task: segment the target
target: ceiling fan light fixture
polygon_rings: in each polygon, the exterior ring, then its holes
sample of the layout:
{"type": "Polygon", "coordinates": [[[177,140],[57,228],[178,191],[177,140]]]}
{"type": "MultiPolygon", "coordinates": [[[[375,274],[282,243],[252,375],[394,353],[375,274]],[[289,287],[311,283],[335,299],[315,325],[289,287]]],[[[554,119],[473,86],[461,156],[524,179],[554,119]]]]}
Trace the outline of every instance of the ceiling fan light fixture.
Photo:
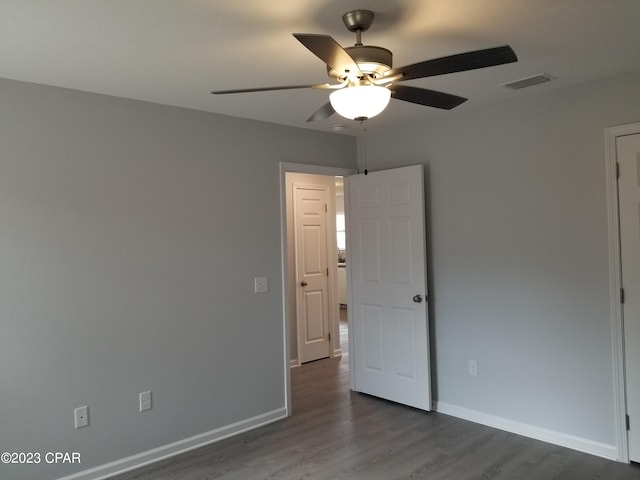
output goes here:
{"type": "Polygon", "coordinates": [[[374,117],[383,111],[387,106],[390,100],[391,91],[385,87],[374,85],[358,85],[334,91],[330,95],[330,103],[334,110],[340,115],[346,118],[356,120],[362,120],[374,117]]]}

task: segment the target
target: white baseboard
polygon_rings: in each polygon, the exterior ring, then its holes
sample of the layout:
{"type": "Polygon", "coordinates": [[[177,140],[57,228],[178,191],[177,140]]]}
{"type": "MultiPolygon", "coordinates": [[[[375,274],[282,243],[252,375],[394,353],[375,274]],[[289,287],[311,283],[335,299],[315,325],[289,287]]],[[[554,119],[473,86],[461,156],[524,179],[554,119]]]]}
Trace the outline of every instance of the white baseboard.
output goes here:
{"type": "Polygon", "coordinates": [[[90,469],[57,479],[59,480],[101,480],[163,460],[177,455],[224,439],[265,425],[287,417],[286,407],[278,409],[207,432],[197,435],[125,458],[90,469]]]}
{"type": "Polygon", "coordinates": [[[299,359],[291,359],[289,364],[290,368],[293,368],[301,366],[301,365],[298,360],[299,359]]]}
{"type": "Polygon", "coordinates": [[[441,402],[434,402],[434,410],[440,413],[452,416],[484,425],[568,448],[612,460],[619,460],[618,446],[605,444],[547,429],[491,415],[461,407],[441,402]]]}

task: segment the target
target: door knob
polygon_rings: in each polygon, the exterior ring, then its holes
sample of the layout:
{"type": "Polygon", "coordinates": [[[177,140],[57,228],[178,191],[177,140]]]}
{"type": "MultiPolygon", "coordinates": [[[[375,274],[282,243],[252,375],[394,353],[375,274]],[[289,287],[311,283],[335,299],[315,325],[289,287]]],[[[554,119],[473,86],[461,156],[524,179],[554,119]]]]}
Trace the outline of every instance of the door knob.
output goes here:
{"type": "Polygon", "coordinates": [[[423,299],[421,295],[420,294],[416,294],[418,295],[413,296],[412,300],[416,303],[421,303],[423,299]]]}
{"type": "Polygon", "coordinates": [[[303,286],[303,287],[308,285],[306,281],[301,281],[300,285],[303,286]]]}

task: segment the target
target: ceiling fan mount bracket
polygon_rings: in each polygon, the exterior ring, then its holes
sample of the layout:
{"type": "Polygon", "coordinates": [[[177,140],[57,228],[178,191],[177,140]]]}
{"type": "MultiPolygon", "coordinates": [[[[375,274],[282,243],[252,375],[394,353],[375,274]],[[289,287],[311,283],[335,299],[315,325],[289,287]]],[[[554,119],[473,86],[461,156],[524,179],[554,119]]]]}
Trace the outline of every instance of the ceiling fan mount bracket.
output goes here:
{"type": "Polygon", "coordinates": [[[373,11],[360,9],[347,12],[343,16],[343,21],[347,29],[352,32],[361,32],[365,31],[369,29],[374,19],[374,15],[373,11]]]}

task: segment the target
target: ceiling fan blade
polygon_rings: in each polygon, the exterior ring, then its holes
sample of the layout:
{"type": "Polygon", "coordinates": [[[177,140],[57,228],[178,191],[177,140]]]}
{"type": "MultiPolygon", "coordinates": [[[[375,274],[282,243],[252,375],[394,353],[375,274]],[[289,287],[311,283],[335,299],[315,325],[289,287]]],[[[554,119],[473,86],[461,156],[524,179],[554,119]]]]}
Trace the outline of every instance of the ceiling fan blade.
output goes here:
{"type": "Polygon", "coordinates": [[[250,88],[244,89],[222,90],[212,91],[211,93],[216,95],[227,94],[243,93],[258,92],[266,91],[285,90],[292,89],[315,88],[321,87],[317,85],[291,85],[289,86],[278,86],[270,87],[250,88]]]}
{"type": "Polygon", "coordinates": [[[305,34],[295,33],[292,35],[307,48],[330,67],[339,71],[348,71],[357,76],[363,76],[357,64],[351,56],[329,35],[313,34],[305,34]]]}
{"type": "Polygon", "coordinates": [[[392,98],[426,106],[449,110],[467,101],[466,98],[446,93],[420,88],[402,85],[392,85],[390,87],[392,98]]]}
{"type": "Polygon", "coordinates": [[[335,112],[330,102],[328,102],[314,112],[306,121],[307,122],[322,120],[326,119],[333,115],[335,112]]]}
{"type": "Polygon", "coordinates": [[[385,77],[402,74],[400,81],[404,81],[413,79],[465,71],[516,62],[519,59],[509,45],[458,54],[425,61],[388,71],[384,76],[385,77]]]}

